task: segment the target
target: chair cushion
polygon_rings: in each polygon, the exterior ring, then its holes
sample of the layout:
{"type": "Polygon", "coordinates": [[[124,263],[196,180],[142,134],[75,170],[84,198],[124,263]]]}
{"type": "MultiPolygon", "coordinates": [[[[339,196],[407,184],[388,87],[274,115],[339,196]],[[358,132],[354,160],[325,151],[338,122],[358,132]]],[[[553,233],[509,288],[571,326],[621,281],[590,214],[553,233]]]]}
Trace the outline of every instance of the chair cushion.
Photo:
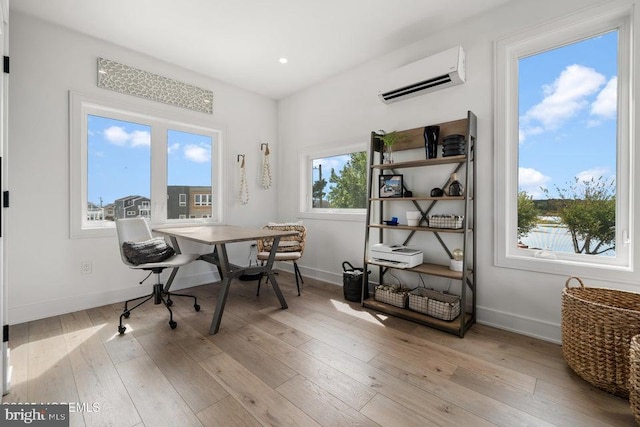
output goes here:
{"type": "MultiPolygon", "coordinates": [[[[302,255],[301,252],[277,252],[275,256],[275,261],[287,261],[296,260],[300,259],[302,255]]],[[[256,255],[258,260],[268,260],[270,252],[260,252],[256,255]]]]}
{"type": "Polygon", "coordinates": [[[124,242],[122,245],[123,253],[129,262],[134,265],[159,262],[163,261],[175,255],[174,249],[165,242],[164,238],[158,237],[149,240],[138,242],[124,242]]]}

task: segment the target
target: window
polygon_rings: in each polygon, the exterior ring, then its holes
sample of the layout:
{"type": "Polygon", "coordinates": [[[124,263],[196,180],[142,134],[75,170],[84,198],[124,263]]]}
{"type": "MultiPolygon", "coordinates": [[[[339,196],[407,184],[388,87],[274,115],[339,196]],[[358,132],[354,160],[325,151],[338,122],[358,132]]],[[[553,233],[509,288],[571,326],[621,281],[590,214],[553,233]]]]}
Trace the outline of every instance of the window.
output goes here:
{"type": "Polygon", "coordinates": [[[598,8],[496,42],[496,110],[495,114],[496,146],[496,264],[503,266],[569,274],[578,266],[588,269],[613,269],[629,271],[631,266],[630,222],[631,146],[630,99],[631,29],[628,8],[598,8]]]}
{"type": "Polygon", "coordinates": [[[194,205],[197,206],[210,206],[211,204],[211,195],[209,194],[195,194],[194,197],[194,205]]]}
{"type": "Polygon", "coordinates": [[[71,166],[71,237],[114,235],[114,220],[123,217],[140,216],[149,218],[155,225],[194,217],[187,206],[187,195],[191,192],[207,193],[206,206],[199,208],[198,213],[209,215],[207,222],[222,222],[222,191],[220,166],[222,132],[192,123],[178,122],[174,119],[137,113],[134,108],[126,109],[116,103],[92,99],[70,92],[71,166]],[[100,214],[105,206],[110,206],[111,215],[100,214]]]}
{"type": "Polygon", "coordinates": [[[312,215],[317,214],[321,215],[334,214],[351,215],[358,214],[357,219],[364,219],[367,205],[367,153],[364,149],[364,143],[350,146],[310,153],[303,153],[300,158],[302,175],[301,184],[301,212],[312,215]]]}
{"type": "MultiPolygon", "coordinates": [[[[205,191],[209,194],[197,195],[195,206],[212,206],[211,198],[213,136],[205,134],[184,131],[182,130],[170,129],[167,136],[168,170],[167,176],[168,214],[168,219],[178,219],[180,214],[189,213],[185,210],[186,204],[186,194],[195,191],[201,192],[205,191]],[[185,198],[185,203],[181,204],[182,199],[177,200],[173,195],[177,192],[185,198]],[[198,195],[202,201],[198,204],[198,195]],[[203,196],[207,196],[206,202],[203,196]]],[[[206,211],[211,213],[211,207],[206,211]]]]}

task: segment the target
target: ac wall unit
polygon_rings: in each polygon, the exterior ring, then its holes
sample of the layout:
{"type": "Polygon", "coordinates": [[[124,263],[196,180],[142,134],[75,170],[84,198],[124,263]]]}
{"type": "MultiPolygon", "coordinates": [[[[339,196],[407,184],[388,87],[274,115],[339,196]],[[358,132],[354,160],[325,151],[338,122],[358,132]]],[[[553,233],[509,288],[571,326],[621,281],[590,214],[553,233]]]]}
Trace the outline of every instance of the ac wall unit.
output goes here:
{"type": "Polygon", "coordinates": [[[465,82],[465,55],[462,47],[458,46],[395,69],[385,78],[378,96],[383,102],[388,104],[393,102],[461,84],[465,82]]]}

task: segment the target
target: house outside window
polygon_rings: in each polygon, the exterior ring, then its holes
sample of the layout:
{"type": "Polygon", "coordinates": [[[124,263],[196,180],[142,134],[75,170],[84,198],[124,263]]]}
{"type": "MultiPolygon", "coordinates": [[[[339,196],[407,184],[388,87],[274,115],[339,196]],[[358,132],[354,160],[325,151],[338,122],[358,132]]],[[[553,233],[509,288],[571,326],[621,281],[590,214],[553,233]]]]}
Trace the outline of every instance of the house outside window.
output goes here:
{"type": "Polygon", "coordinates": [[[577,268],[630,271],[630,232],[632,151],[631,147],[630,96],[632,59],[630,9],[623,7],[592,10],[496,42],[496,180],[496,263],[500,266],[570,274],[577,268]],[[596,218],[589,224],[587,218],[596,218]]]}

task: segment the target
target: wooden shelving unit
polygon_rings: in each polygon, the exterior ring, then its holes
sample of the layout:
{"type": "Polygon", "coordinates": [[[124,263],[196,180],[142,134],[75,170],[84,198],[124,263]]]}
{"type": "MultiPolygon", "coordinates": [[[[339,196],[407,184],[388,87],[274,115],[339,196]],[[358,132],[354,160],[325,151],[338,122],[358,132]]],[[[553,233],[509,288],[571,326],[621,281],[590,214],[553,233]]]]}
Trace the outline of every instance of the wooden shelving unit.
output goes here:
{"type": "MultiPolygon", "coordinates": [[[[419,159],[388,164],[382,164],[382,145],[375,132],[371,132],[371,140],[369,152],[370,168],[368,179],[368,200],[364,258],[365,271],[372,266],[378,268],[380,284],[384,284],[384,275],[391,269],[397,268],[383,261],[379,262],[369,257],[370,238],[372,232],[378,232],[378,242],[384,242],[385,237],[394,233],[409,233],[405,241],[405,245],[417,235],[437,240],[446,254],[451,258],[453,254],[446,245],[440,234],[450,234],[460,241],[464,255],[462,271],[451,271],[448,265],[424,263],[412,268],[403,268],[402,271],[441,277],[461,281],[460,305],[462,314],[451,321],[442,320],[405,308],[400,308],[374,299],[368,284],[368,275],[364,275],[365,286],[363,286],[362,305],[373,310],[402,318],[464,337],[465,332],[476,322],[476,274],[475,267],[476,247],[474,235],[475,221],[474,185],[476,173],[474,154],[477,131],[477,117],[469,111],[466,119],[436,124],[440,129],[439,147],[444,136],[455,134],[465,135],[465,155],[427,159],[419,159]],[[419,196],[386,198],[376,197],[377,185],[373,185],[375,176],[388,170],[395,174],[400,170],[410,168],[423,168],[449,164],[454,165],[454,172],[464,172],[464,195],[451,197],[447,196],[437,197],[419,196]],[[421,225],[410,226],[404,224],[390,225],[383,223],[383,206],[388,203],[409,203],[422,214],[421,224],[435,205],[455,201],[461,211],[456,213],[464,216],[463,227],[458,229],[438,228],[421,225]],[[378,208],[378,218],[374,218],[374,203],[378,208]],[[423,207],[419,202],[424,202],[429,206],[423,207]]],[[[397,132],[402,136],[393,148],[394,152],[421,148],[424,157],[424,127],[397,132]]]]}

